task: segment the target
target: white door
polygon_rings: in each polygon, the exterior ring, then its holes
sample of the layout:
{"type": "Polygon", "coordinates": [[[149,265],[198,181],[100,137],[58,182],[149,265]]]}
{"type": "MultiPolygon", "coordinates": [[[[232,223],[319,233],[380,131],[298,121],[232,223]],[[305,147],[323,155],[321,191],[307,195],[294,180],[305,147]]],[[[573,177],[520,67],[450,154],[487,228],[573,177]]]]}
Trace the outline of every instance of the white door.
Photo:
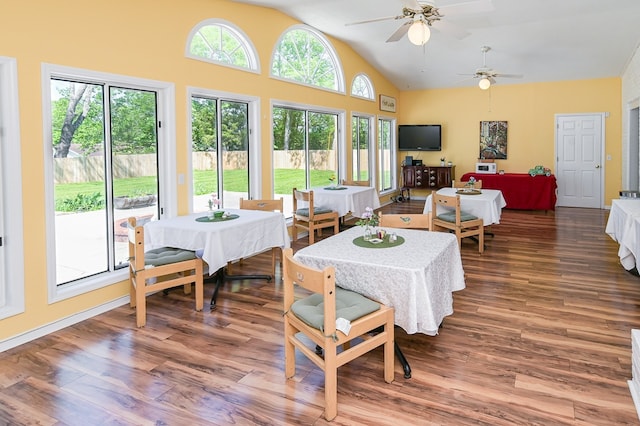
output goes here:
{"type": "Polygon", "coordinates": [[[556,173],[558,188],[557,206],[570,207],[602,208],[603,169],[602,164],[604,134],[603,130],[604,124],[603,114],[572,114],[570,115],[556,115],[556,144],[557,162],[556,173]]]}

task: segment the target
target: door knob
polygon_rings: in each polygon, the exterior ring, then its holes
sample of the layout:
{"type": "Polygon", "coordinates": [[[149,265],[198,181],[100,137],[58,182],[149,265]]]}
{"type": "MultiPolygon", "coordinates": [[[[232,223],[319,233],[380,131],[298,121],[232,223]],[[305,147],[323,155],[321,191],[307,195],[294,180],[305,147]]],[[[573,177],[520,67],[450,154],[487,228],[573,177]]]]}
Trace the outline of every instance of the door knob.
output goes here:
{"type": "Polygon", "coordinates": [[[599,164],[595,166],[596,169],[600,168],[600,165],[599,164]]]}

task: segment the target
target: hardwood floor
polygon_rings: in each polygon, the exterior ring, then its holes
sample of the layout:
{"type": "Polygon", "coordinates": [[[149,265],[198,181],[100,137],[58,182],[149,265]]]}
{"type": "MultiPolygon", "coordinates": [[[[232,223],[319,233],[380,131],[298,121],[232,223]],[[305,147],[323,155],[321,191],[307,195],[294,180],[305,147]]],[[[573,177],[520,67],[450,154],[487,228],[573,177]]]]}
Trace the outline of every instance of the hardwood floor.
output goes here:
{"type": "MultiPolygon", "coordinates": [[[[473,242],[463,242],[462,253],[467,288],[454,294],[454,314],[446,318],[439,336],[409,335],[396,328],[396,339],[412,366],[412,379],[405,379],[397,361],[395,382],[386,385],[382,377],[382,352],[380,348],[339,369],[338,414],[332,425],[615,425],[640,424],[627,383],[631,376],[631,329],[640,327],[640,279],[624,271],[617,261],[617,245],[604,232],[608,211],[560,208],[555,213],[504,210],[501,225],[494,225],[482,256],[473,242]]],[[[20,425],[185,424],[244,425],[327,424],[323,417],[323,378],[320,370],[300,355],[295,379],[285,381],[283,367],[281,284],[255,280],[228,283],[219,296],[216,311],[194,312],[192,298],[177,291],[149,296],[147,326],[137,330],[134,312],[127,305],[0,354],[0,424],[20,425]]],[[[233,273],[269,272],[271,252],[245,260],[233,273]]],[[[421,212],[423,200],[385,206],[383,212],[421,212]]],[[[211,297],[213,286],[206,285],[205,300],[211,297]]],[[[302,238],[293,249],[303,247],[308,240],[302,238]]]]}

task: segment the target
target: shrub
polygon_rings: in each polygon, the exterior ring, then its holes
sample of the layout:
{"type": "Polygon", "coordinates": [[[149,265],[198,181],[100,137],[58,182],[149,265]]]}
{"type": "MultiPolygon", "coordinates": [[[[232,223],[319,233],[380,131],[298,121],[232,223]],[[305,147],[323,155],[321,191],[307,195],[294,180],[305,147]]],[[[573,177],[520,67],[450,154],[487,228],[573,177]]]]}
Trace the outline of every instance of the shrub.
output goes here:
{"type": "Polygon", "coordinates": [[[98,192],[87,194],[79,193],[73,198],[68,198],[57,200],[55,207],[56,211],[67,212],[80,212],[98,210],[103,209],[105,205],[105,201],[103,195],[98,192]]]}

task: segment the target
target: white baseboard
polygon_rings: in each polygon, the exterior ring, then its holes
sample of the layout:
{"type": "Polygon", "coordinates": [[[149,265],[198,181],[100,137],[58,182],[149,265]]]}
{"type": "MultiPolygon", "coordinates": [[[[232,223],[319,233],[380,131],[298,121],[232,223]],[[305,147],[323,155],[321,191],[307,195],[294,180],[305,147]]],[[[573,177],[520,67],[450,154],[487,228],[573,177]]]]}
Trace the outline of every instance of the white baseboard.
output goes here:
{"type": "Polygon", "coordinates": [[[129,303],[129,294],[114,300],[87,310],[79,312],[67,317],[42,326],[32,330],[4,340],[0,342],[0,352],[13,348],[69,326],[129,303]]]}

